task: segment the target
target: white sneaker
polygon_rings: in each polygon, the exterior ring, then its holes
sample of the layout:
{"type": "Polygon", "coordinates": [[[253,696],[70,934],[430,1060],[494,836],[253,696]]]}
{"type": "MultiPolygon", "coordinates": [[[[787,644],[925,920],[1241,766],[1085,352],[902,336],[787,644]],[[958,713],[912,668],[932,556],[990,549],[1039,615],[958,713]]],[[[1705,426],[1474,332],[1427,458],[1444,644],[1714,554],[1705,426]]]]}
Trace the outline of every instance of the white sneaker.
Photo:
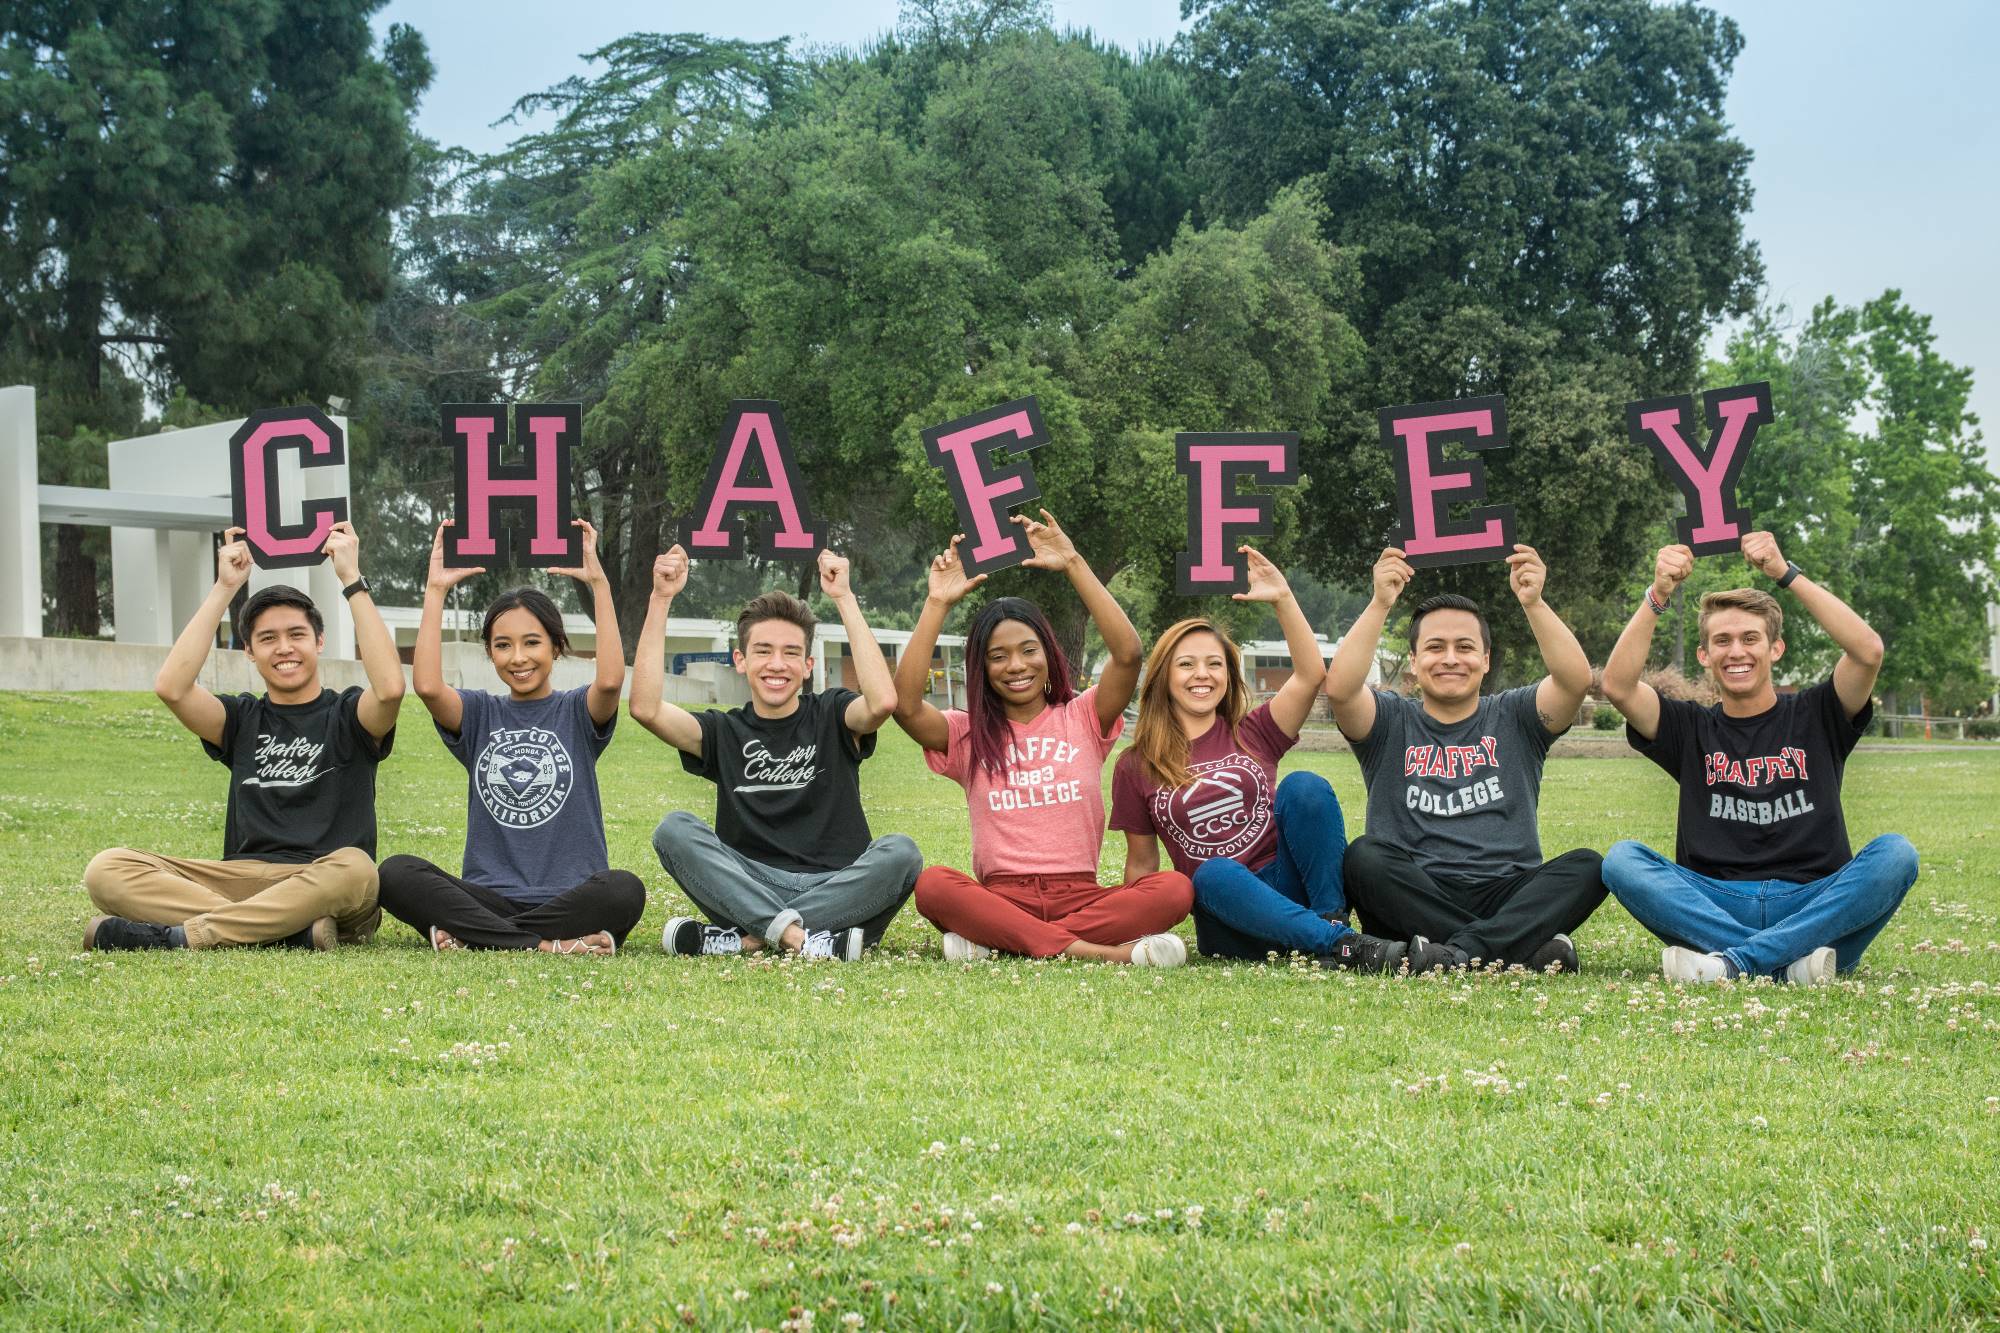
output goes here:
{"type": "Polygon", "coordinates": [[[1799,985],[1815,985],[1833,981],[1837,967],[1837,955],[1832,947],[1822,947],[1793,962],[1785,970],[1784,975],[1787,983],[1799,985]]]}
{"type": "Polygon", "coordinates": [[[1187,957],[1186,945],[1179,936],[1171,933],[1163,933],[1144,936],[1134,943],[1131,961],[1132,965],[1166,968],[1177,967],[1185,964],[1187,957]]]}
{"type": "Polygon", "coordinates": [[[1661,970],[1667,980],[1688,983],[1703,983],[1723,981],[1728,976],[1727,964],[1720,954],[1706,953],[1678,946],[1669,946],[1662,951],[1661,970]]]}
{"type": "Polygon", "coordinates": [[[980,961],[992,958],[995,952],[988,947],[974,943],[954,932],[945,932],[942,938],[943,955],[946,962],[960,963],[980,961]]]}
{"type": "Polygon", "coordinates": [[[826,931],[809,931],[800,952],[801,957],[809,960],[855,962],[861,957],[863,945],[863,933],[859,926],[836,932],[826,931]]]}

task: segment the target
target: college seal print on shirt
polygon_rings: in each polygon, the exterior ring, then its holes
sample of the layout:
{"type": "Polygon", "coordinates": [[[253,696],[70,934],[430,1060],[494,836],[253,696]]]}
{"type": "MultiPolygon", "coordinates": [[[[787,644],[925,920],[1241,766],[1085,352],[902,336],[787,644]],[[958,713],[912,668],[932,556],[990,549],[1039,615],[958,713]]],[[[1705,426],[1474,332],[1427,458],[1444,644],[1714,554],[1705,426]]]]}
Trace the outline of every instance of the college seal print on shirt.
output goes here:
{"type": "Polygon", "coordinates": [[[575,783],[572,758],[554,731],[536,727],[495,731],[480,755],[475,770],[474,785],[487,812],[498,823],[514,827],[533,827],[547,822],[563,807],[575,783]]]}

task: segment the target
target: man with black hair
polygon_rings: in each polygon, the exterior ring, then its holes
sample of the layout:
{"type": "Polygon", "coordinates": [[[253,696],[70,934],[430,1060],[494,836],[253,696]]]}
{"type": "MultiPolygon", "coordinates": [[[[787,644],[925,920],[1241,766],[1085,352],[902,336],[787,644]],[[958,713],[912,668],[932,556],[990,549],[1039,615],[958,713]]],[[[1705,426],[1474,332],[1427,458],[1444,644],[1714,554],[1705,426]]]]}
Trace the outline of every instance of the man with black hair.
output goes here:
{"type": "Polygon", "coordinates": [[[874,752],[878,730],[893,715],[898,697],[891,672],[851,589],[848,560],[823,549],[817,558],[820,588],[834,604],[847,631],[859,692],[838,687],[812,692],[814,615],[804,601],[778,590],[751,600],[738,618],[734,664],[749,686],[750,701],[737,709],[690,712],[664,700],[664,638],[672,600],[686,585],[690,563],[679,545],[656,558],[652,594],[633,664],[630,710],[634,720],[680,751],[684,770],[714,782],[718,797],[713,827],[691,811],[673,810],[659,824],[652,841],[663,866],[709,919],[673,916],[663,928],[663,946],[671,955],[728,955],[770,946],[811,959],[853,961],[876,942],[913,891],[923,861],[914,841],[901,833],[872,838],[859,798],[858,766],[874,752]]]}
{"type": "Polygon", "coordinates": [[[1548,674],[1538,683],[1486,696],[1479,691],[1491,665],[1491,631],[1477,604],[1459,595],[1435,595],[1414,608],[1409,629],[1411,660],[1422,699],[1366,689],[1366,678],[1390,612],[1414,572],[1400,549],[1386,548],[1374,568],[1374,596],[1335,651],[1325,685],[1337,724],[1361,762],[1368,793],[1366,834],[1349,845],[1343,866],[1347,897],[1370,935],[1408,941],[1405,961],[1413,973],[1483,963],[1520,964],[1534,970],[1576,971],[1579,957],[1568,933],[1579,926],[1605,897],[1599,853],[1582,848],[1543,862],[1536,813],[1542,769],[1551,744],[1572,725],[1591,679],[1588,660],[1573,633],[1542,598],[1547,569],[1533,548],[1517,544],[1508,559],[1510,584],[1527,617],[1548,674]]]}
{"type": "Polygon", "coordinates": [[[236,629],[268,692],[217,697],[198,682],[222,617],[249,577],[253,560],[238,528],[227,530],[211,592],[176,641],[156,677],[155,692],[212,758],[230,767],[223,860],[197,860],[114,847],[95,856],[84,873],[84,887],[102,913],[85,927],[84,949],[206,948],[273,943],[323,950],[372,935],[381,914],[377,906],[375,768],[390,751],[405,683],[394,643],[358,570],[358,540],[350,523],[335,523],[324,548],[353,611],[357,648],[370,684],[337,692],[323,687],[319,670],[324,618],[309,597],[286,585],[267,587],[248,598],[236,629]]]}

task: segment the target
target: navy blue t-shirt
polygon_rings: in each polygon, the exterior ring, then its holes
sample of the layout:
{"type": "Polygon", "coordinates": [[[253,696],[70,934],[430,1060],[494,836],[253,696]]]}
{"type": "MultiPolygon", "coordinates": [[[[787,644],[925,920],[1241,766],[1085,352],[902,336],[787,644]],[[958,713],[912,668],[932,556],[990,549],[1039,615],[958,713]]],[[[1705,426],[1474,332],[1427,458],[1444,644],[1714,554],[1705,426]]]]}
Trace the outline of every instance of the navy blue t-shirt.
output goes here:
{"type": "Polygon", "coordinates": [[[599,725],[589,716],[587,685],[529,701],[478,690],[458,690],[463,712],[458,734],[437,728],[448,749],[468,769],[469,785],[462,878],[527,903],[540,903],[609,867],[595,762],[612,737],[617,714],[599,725]]]}

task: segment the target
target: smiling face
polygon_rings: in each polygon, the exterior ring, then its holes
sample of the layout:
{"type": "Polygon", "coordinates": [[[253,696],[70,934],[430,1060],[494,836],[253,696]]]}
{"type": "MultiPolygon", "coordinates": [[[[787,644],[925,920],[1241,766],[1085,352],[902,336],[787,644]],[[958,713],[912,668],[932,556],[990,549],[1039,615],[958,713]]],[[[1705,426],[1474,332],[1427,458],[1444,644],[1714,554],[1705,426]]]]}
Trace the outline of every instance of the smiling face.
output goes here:
{"type": "Polygon", "coordinates": [[[1772,667],[1784,654],[1784,640],[1772,638],[1765,617],[1747,609],[1720,609],[1707,614],[1705,636],[1696,656],[1716,683],[1725,701],[1751,705],[1773,694],[1772,667]]]}
{"type": "Polygon", "coordinates": [[[1039,713],[1044,704],[1049,682],[1049,670],[1044,645],[1032,627],[1021,621],[1008,619],[999,622],[989,635],[985,657],[986,679],[1010,717],[1027,718],[1039,713]]]}
{"type": "Polygon", "coordinates": [[[1167,689],[1176,713],[1186,730],[1192,735],[1204,733],[1220,709],[1226,705],[1232,685],[1227,657],[1220,639],[1210,631],[1194,631],[1185,635],[1175,647],[1167,668],[1167,689]]]}
{"type": "Polygon", "coordinates": [[[551,691],[551,673],[558,653],[541,621],[525,608],[515,607],[502,613],[492,621],[487,650],[496,672],[515,698],[525,700],[545,697],[551,691]]]}
{"type": "Polygon", "coordinates": [[[1422,617],[1413,650],[1413,669],[1426,700],[1448,706],[1476,699],[1490,664],[1478,617],[1472,612],[1449,608],[1432,611],[1422,617]]]}
{"type": "Polygon", "coordinates": [[[245,649],[266,685],[269,695],[280,703],[316,697],[319,692],[318,662],[323,643],[302,608],[277,604],[261,612],[250,629],[245,649]]]}
{"type": "Polygon", "coordinates": [[[797,697],[813,671],[807,634],[801,626],[784,619],[765,619],[750,624],[743,632],[743,646],[733,652],[736,670],[747,678],[756,712],[763,716],[774,717],[788,715],[796,706],[797,697]]]}

